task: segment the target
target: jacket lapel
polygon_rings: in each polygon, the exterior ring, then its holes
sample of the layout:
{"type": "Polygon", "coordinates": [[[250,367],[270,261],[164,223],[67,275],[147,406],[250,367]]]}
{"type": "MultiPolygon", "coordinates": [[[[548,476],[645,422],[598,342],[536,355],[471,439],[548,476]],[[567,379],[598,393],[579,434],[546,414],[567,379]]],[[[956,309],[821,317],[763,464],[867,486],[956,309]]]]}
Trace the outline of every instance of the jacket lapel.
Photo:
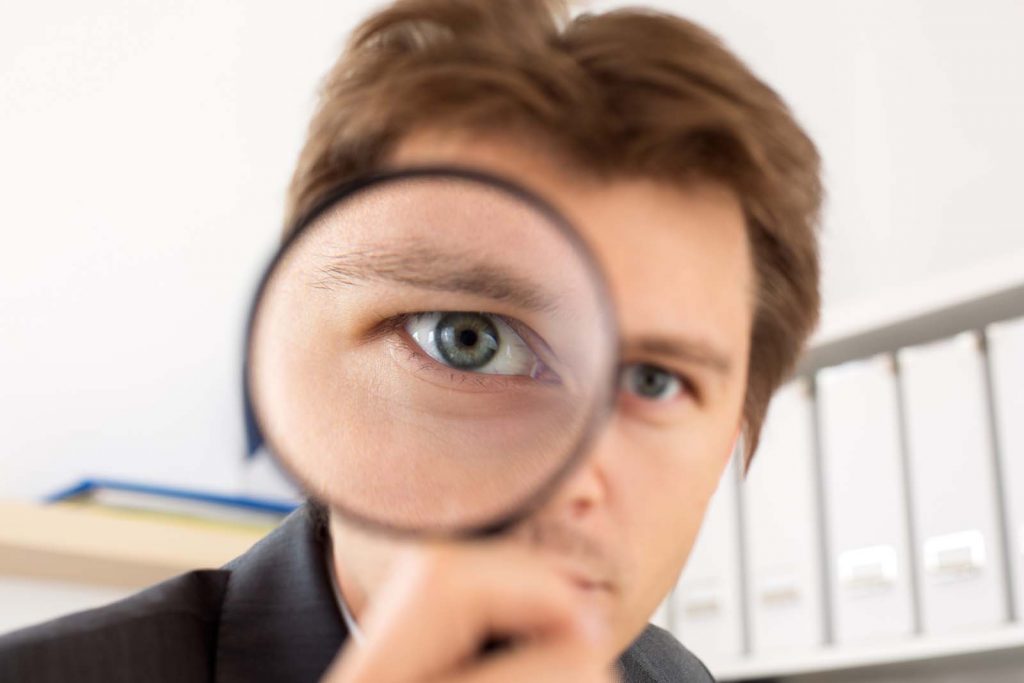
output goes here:
{"type": "Polygon", "coordinates": [[[257,683],[261,681],[317,681],[337,654],[347,635],[335,601],[327,573],[324,541],[320,538],[308,506],[303,506],[290,515],[280,526],[245,554],[228,565],[230,576],[224,598],[218,632],[215,679],[219,683],[257,683]]]}

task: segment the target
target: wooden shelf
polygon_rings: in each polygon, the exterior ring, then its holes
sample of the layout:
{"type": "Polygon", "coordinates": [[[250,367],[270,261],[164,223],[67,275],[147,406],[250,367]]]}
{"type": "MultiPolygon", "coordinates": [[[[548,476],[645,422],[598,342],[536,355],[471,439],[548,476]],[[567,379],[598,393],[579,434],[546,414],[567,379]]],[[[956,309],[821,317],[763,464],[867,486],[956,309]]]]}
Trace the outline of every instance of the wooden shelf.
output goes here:
{"type": "Polygon", "coordinates": [[[266,529],[223,528],[213,525],[129,515],[73,506],[0,502],[0,575],[71,581],[84,584],[140,588],[193,569],[218,567],[244,552],[266,533],[266,529]]]}

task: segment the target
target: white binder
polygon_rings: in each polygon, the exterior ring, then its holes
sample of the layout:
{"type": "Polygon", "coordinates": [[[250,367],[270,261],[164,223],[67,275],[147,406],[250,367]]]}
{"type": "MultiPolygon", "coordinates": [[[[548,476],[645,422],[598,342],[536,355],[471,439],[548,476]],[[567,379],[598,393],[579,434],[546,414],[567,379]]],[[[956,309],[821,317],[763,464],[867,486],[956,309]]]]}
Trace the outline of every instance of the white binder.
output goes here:
{"type": "Polygon", "coordinates": [[[673,594],[671,623],[676,637],[707,663],[733,660],[743,652],[743,626],[742,622],[740,544],[738,533],[738,513],[736,497],[738,470],[742,467],[740,454],[736,452],[724,471],[717,489],[710,502],[697,539],[673,594]]]}
{"type": "Polygon", "coordinates": [[[917,545],[922,625],[925,633],[943,633],[992,627],[1007,619],[1004,562],[983,363],[976,334],[965,333],[946,341],[899,351],[912,496],[912,516],[917,545]]]}
{"type": "Polygon", "coordinates": [[[785,651],[813,650],[824,641],[823,585],[819,540],[819,508],[817,500],[813,440],[812,407],[806,383],[800,379],[781,388],[772,401],[763,432],[762,442],[742,487],[744,525],[749,562],[746,580],[752,654],[772,655],[785,651]]]}
{"type": "Polygon", "coordinates": [[[1007,535],[1016,617],[1019,622],[1024,618],[1024,318],[991,326],[987,331],[993,386],[995,418],[1000,449],[1006,511],[1007,535]]]}
{"type": "Polygon", "coordinates": [[[895,640],[914,633],[914,609],[901,446],[898,395],[894,368],[891,358],[884,355],[823,370],[817,375],[817,393],[827,540],[834,635],[835,642],[844,644],[895,640]]]}

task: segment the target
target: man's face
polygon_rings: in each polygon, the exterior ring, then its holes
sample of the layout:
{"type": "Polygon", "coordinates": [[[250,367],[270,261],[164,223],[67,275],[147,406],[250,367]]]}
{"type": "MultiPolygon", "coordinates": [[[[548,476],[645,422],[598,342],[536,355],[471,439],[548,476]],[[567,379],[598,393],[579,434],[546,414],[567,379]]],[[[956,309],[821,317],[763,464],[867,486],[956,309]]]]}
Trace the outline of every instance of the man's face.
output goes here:
{"type": "MultiPolygon", "coordinates": [[[[618,312],[623,344],[623,382],[614,412],[587,458],[548,504],[531,517],[513,537],[561,560],[589,581],[612,626],[615,644],[621,651],[634,639],[675,582],[691,550],[709,500],[716,488],[737,437],[746,382],[754,287],[753,273],[741,206],[732,192],[714,183],[695,183],[684,188],[640,179],[597,181],[575,172],[537,147],[506,141],[420,133],[401,142],[388,162],[395,166],[447,164],[475,167],[508,177],[543,195],[576,225],[606,271],[618,312]]],[[[388,565],[403,543],[369,534],[332,515],[335,560],[343,591],[357,615],[387,574],[388,565]]]]}

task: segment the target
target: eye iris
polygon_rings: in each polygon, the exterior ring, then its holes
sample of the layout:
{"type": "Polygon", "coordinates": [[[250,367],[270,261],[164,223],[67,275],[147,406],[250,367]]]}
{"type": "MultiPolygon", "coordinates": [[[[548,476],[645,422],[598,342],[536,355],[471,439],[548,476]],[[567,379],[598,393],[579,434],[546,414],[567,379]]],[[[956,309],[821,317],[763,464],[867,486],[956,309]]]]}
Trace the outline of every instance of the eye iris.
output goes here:
{"type": "Polygon", "coordinates": [[[649,365],[638,366],[633,374],[633,387],[636,393],[646,397],[656,398],[663,394],[672,379],[669,373],[657,367],[649,365]]]}
{"type": "Polygon", "coordinates": [[[438,350],[443,358],[454,367],[461,369],[473,369],[483,367],[494,358],[500,345],[498,331],[492,322],[484,315],[468,313],[448,313],[440,318],[435,328],[435,335],[438,350]]]}

